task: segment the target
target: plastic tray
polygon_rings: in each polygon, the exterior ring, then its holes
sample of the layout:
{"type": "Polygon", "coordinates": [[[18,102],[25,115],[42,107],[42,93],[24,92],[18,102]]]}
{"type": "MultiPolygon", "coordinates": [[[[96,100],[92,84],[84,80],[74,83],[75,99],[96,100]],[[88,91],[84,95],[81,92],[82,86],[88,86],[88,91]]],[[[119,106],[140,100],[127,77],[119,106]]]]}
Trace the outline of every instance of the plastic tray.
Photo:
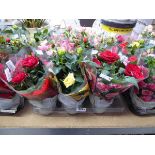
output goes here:
{"type": "Polygon", "coordinates": [[[47,115],[51,114],[55,116],[60,116],[64,115],[65,116],[73,114],[76,115],[74,114],[83,115],[97,115],[95,114],[99,115],[106,114],[116,113],[120,113],[120,114],[125,111],[126,106],[124,105],[126,105],[124,99],[120,94],[119,96],[117,96],[114,100],[114,101],[110,106],[105,108],[104,111],[105,112],[97,113],[96,114],[95,108],[93,108],[90,102],[89,97],[87,97],[80,107],[79,109],[79,107],[77,108],[75,113],[73,112],[72,114],[72,109],[65,109],[61,102],[60,102],[57,100],[55,108],[50,110],[50,108],[42,108],[34,106],[33,107],[33,111],[38,114],[47,115]]]}

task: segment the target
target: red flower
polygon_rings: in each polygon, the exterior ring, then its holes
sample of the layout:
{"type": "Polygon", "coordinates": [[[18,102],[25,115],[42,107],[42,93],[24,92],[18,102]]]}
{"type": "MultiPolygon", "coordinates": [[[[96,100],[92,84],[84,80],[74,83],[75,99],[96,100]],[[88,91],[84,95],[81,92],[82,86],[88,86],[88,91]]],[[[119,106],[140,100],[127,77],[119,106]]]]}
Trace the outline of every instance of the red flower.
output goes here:
{"type": "Polygon", "coordinates": [[[101,66],[101,62],[96,58],[95,57],[91,60],[94,62],[98,65],[101,66]]]}
{"type": "Polygon", "coordinates": [[[6,38],[6,42],[10,43],[9,42],[11,41],[10,38],[6,38]]]}
{"type": "Polygon", "coordinates": [[[153,83],[151,83],[147,85],[147,88],[155,92],[155,84],[153,83]]]}
{"type": "Polygon", "coordinates": [[[128,54],[128,50],[126,48],[122,48],[122,53],[124,54],[128,54]]]}
{"type": "Polygon", "coordinates": [[[137,57],[136,56],[132,56],[128,58],[128,61],[131,62],[136,62],[137,61],[137,57]]]}
{"type": "Polygon", "coordinates": [[[123,42],[125,40],[123,36],[121,35],[120,35],[116,37],[118,42],[123,42]]]}
{"type": "Polygon", "coordinates": [[[38,65],[39,61],[37,57],[33,56],[28,56],[28,57],[22,60],[22,66],[25,67],[33,68],[38,65]]]}
{"type": "Polygon", "coordinates": [[[128,42],[123,43],[119,44],[119,47],[123,48],[127,48],[126,47],[128,44],[128,42]]]}
{"type": "Polygon", "coordinates": [[[147,102],[151,101],[152,97],[150,96],[143,96],[139,97],[144,101],[147,102]]]}
{"type": "Polygon", "coordinates": [[[24,79],[28,76],[27,73],[23,72],[21,72],[19,73],[13,77],[11,82],[15,84],[18,84],[22,82],[23,80],[24,82],[24,79]]]}
{"type": "Polygon", "coordinates": [[[84,37],[86,38],[83,38],[83,42],[86,43],[88,42],[88,38],[84,37]]]}
{"type": "Polygon", "coordinates": [[[118,54],[110,51],[109,50],[105,50],[107,51],[104,51],[99,54],[100,58],[107,62],[109,64],[115,63],[119,58],[120,58],[118,54]]]}
{"type": "Polygon", "coordinates": [[[135,77],[137,79],[143,79],[144,77],[143,73],[141,71],[140,67],[135,64],[128,64],[125,69],[125,75],[135,77]]]}

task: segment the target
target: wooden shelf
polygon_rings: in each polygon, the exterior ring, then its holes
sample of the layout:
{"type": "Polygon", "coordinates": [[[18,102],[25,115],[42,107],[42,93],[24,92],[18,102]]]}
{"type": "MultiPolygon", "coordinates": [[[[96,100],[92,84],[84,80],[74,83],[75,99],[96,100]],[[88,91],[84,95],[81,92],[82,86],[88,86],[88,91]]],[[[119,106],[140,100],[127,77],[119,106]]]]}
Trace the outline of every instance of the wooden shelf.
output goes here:
{"type": "Polygon", "coordinates": [[[127,111],[121,114],[114,113],[113,115],[87,115],[89,116],[83,115],[73,115],[75,116],[66,115],[62,116],[62,115],[58,116],[54,115],[46,116],[39,115],[32,112],[32,109],[30,105],[26,105],[21,111],[14,115],[10,116],[0,116],[0,128],[146,128],[144,127],[150,128],[154,128],[155,126],[155,116],[140,117],[133,114],[127,109],[125,110],[127,111]]]}

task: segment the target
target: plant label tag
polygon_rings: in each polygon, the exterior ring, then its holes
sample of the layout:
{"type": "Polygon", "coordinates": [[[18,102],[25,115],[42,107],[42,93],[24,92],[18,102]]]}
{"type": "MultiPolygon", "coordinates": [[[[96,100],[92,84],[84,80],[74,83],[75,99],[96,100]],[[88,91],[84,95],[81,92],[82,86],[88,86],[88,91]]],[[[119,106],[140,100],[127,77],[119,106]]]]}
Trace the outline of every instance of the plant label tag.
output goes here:
{"type": "Polygon", "coordinates": [[[36,53],[40,55],[43,55],[43,52],[40,50],[36,50],[36,53]]]}
{"type": "Polygon", "coordinates": [[[4,71],[8,82],[10,82],[12,79],[11,74],[8,68],[7,67],[4,71]]]}
{"type": "Polygon", "coordinates": [[[79,112],[86,112],[86,108],[76,108],[76,111],[79,112]]]}
{"type": "Polygon", "coordinates": [[[11,60],[10,60],[6,62],[6,64],[11,71],[14,71],[15,69],[16,68],[11,60]]]}
{"type": "Polygon", "coordinates": [[[96,55],[98,52],[98,50],[93,50],[91,51],[92,55],[96,55]]]}
{"type": "Polygon", "coordinates": [[[110,77],[102,73],[101,72],[100,77],[106,79],[107,81],[111,81],[113,78],[110,77]]]}

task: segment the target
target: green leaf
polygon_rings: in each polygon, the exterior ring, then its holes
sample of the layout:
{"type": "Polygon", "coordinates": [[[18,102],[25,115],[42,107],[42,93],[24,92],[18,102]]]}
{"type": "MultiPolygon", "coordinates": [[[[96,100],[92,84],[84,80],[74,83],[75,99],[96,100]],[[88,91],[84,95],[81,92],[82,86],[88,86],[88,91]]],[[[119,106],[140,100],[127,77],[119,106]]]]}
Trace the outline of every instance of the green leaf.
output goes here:
{"type": "Polygon", "coordinates": [[[124,73],[124,71],[125,69],[121,67],[120,66],[118,73],[120,74],[124,73]]]}
{"type": "Polygon", "coordinates": [[[128,77],[126,76],[124,80],[124,82],[131,83],[136,87],[139,89],[137,81],[134,77],[128,77]]]}
{"type": "Polygon", "coordinates": [[[68,62],[64,64],[66,65],[65,66],[71,70],[72,68],[72,64],[68,62]]]}
{"type": "Polygon", "coordinates": [[[82,83],[84,82],[84,79],[80,76],[79,76],[75,78],[76,81],[82,83]]]}
{"type": "Polygon", "coordinates": [[[53,72],[56,74],[58,74],[61,70],[62,69],[59,65],[59,67],[53,67],[53,72]]]}
{"type": "Polygon", "coordinates": [[[111,73],[107,70],[102,70],[102,72],[100,73],[107,75],[109,75],[111,73]]]}

